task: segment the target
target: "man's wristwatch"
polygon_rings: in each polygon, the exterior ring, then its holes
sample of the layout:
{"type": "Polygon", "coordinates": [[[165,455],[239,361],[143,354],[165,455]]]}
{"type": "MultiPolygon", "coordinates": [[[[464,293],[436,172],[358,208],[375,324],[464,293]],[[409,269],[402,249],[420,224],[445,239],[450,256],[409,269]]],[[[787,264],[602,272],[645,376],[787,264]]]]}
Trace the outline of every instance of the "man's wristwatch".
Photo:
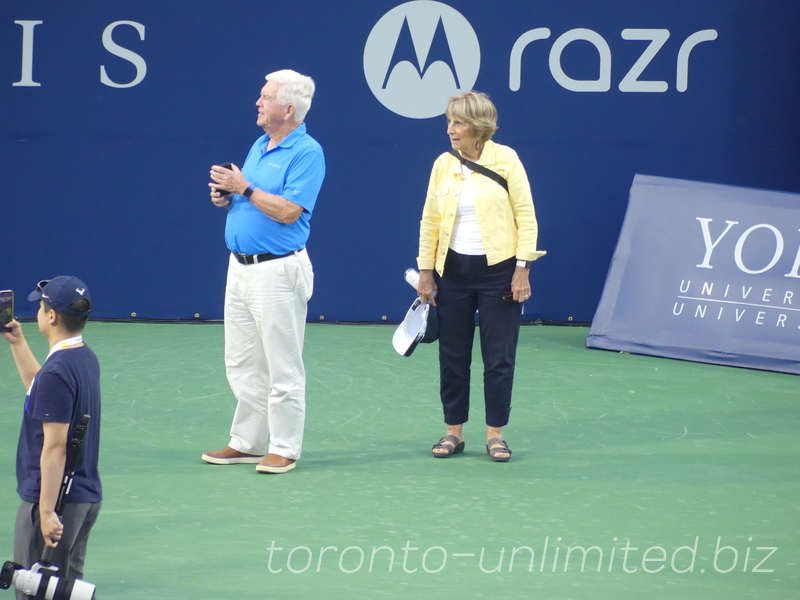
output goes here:
{"type": "Polygon", "coordinates": [[[255,190],[255,186],[251,185],[248,185],[248,186],[244,192],[243,195],[248,199],[251,197],[255,190]]]}
{"type": "Polygon", "coordinates": [[[528,270],[530,270],[531,266],[531,261],[519,260],[519,258],[516,262],[516,266],[528,270]]]}

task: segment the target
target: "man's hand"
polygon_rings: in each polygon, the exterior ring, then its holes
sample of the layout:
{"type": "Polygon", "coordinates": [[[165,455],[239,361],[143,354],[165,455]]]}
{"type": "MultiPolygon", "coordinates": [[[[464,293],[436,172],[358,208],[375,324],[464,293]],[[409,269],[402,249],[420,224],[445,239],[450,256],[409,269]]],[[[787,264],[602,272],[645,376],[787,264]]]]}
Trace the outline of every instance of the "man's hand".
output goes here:
{"type": "Polygon", "coordinates": [[[224,190],[233,193],[242,194],[247,189],[248,183],[243,174],[236,165],[231,165],[231,170],[218,165],[211,166],[210,176],[213,182],[208,185],[214,190],[224,190]]]}
{"type": "Polygon", "coordinates": [[[207,184],[212,188],[210,194],[211,200],[214,205],[220,207],[228,207],[231,203],[231,196],[225,195],[220,194],[217,190],[213,188],[213,184],[207,184]]]}
{"type": "Polygon", "coordinates": [[[34,356],[23,334],[21,324],[14,319],[6,326],[12,330],[9,332],[1,332],[0,335],[8,341],[24,388],[28,391],[35,376],[41,368],[38,362],[34,356]]]}
{"type": "Polygon", "coordinates": [[[49,514],[40,514],[40,521],[42,536],[47,547],[55,548],[63,535],[63,525],[60,519],[56,513],[51,511],[49,514]]]}
{"type": "Polygon", "coordinates": [[[22,333],[21,324],[15,320],[13,320],[7,324],[7,327],[12,330],[9,332],[0,332],[0,335],[8,341],[12,345],[18,344],[23,342],[25,338],[22,333]]]}

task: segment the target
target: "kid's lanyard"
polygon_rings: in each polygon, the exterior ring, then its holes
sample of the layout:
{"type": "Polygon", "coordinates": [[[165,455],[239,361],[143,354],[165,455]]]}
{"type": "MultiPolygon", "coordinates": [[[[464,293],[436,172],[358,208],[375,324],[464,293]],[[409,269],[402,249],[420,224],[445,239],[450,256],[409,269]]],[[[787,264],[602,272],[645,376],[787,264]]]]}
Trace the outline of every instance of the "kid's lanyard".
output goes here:
{"type": "MultiPolygon", "coordinates": [[[[54,345],[49,352],[45,362],[55,353],[68,347],[82,343],[82,335],[78,335],[63,340],[54,345]]],[[[34,384],[35,376],[26,394],[29,396],[34,384]]]]}

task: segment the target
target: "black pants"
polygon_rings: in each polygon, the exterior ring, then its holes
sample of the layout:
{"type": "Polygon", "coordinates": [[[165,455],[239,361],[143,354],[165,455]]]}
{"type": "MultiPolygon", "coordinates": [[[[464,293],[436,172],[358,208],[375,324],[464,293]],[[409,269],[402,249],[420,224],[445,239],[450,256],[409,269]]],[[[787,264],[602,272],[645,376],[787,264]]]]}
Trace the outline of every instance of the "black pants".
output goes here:
{"type": "Polygon", "coordinates": [[[512,258],[492,266],[487,265],[486,257],[462,255],[449,250],[442,277],[435,275],[438,287],[437,300],[439,328],[440,391],[445,423],[449,425],[458,425],[468,421],[470,389],[470,372],[475,326],[475,314],[478,310],[481,348],[484,370],[484,396],[487,426],[502,427],[508,424],[510,410],[516,351],[519,335],[522,305],[518,302],[502,300],[502,291],[509,291],[516,261],[512,258]]]}

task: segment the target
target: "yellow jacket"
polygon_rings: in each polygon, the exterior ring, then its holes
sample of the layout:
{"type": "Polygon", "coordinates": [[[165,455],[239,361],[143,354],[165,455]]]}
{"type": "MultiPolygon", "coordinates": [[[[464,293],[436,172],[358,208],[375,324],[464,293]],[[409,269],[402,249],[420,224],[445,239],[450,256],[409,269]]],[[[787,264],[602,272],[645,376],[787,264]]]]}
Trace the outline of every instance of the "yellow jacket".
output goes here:
{"type": "MultiPolygon", "coordinates": [[[[502,175],[508,181],[509,193],[499,184],[482,174],[470,172],[477,219],[489,266],[516,256],[520,260],[533,261],[547,253],[536,250],[538,229],[529,182],[523,166],[514,150],[488,140],[484,147],[478,163],[502,175]]],[[[464,183],[460,161],[450,153],[443,153],[434,163],[429,184],[420,227],[419,254],[417,261],[419,269],[435,269],[442,276],[456,216],[459,197],[464,183]]]]}

